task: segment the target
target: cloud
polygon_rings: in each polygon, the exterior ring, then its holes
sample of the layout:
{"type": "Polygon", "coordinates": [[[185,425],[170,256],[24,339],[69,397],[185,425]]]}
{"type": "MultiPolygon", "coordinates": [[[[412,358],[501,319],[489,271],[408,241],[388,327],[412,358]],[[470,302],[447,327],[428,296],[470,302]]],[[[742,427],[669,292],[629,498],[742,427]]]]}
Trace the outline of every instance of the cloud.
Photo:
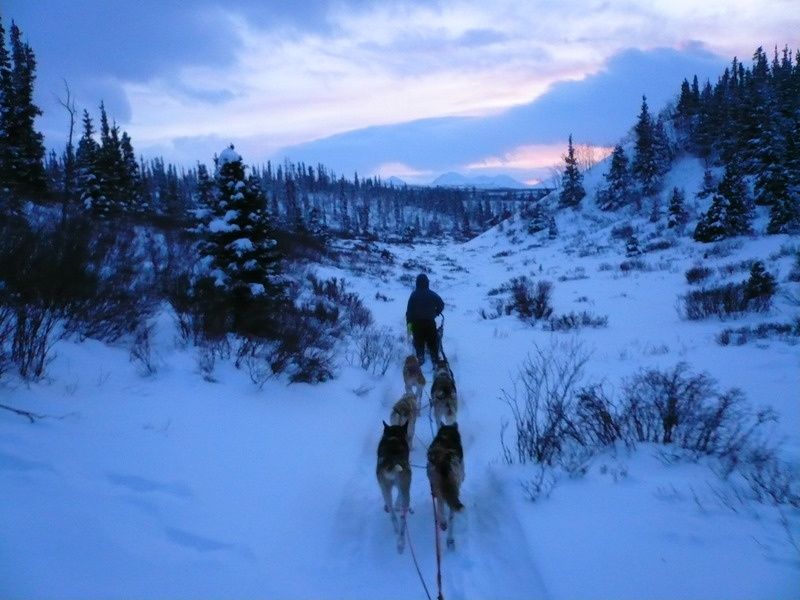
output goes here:
{"type": "Polygon", "coordinates": [[[167,160],[182,160],[181,139],[215,139],[252,144],[257,159],[267,159],[278,147],[323,156],[348,173],[398,161],[417,170],[454,168],[525,145],[559,143],[570,130],[589,143],[605,144],[630,122],[644,92],[655,107],[676,90],[681,78],[703,69],[714,74],[734,54],[749,55],[757,44],[796,39],[798,21],[791,9],[794,0],[707,0],[700,5],[688,0],[655,0],[648,4],[599,0],[542,0],[533,5],[521,0],[297,0],[195,0],[186,3],[155,0],[3,0],[3,18],[17,20],[35,50],[39,65],[36,100],[46,113],[38,122],[50,146],[62,147],[67,115],[54,99],[67,78],[79,105],[95,113],[102,98],[111,117],[132,135],[138,153],[151,148],[168,148],[167,160]]]}
{"type": "Polygon", "coordinates": [[[564,150],[567,136],[572,133],[577,143],[609,147],[616,143],[634,123],[640,109],[642,95],[647,95],[651,111],[656,111],[677,95],[682,80],[696,74],[702,79],[715,78],[727,62],[695,43],[682,50],[663,48],[647,51],[629,50],[612,57],[600,71],[581,80],[557,83],[533,102],[487,116],[429,119],[394,125],[368,128],[282,149],[281,153],[292,158],[324,163],[340,169],[346,164],[366,174],[380,165],[397,161],[417,170],[477,169],[481,168],[536,169],[558,161],[564,150]]]}

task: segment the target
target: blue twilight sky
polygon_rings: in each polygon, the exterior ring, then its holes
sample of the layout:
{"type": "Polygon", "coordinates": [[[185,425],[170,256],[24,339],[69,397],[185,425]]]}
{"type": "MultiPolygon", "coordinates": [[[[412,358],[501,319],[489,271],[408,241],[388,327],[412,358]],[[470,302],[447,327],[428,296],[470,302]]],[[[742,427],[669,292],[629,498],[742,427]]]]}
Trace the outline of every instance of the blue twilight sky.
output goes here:
{"type": "Polygon", "coordinates": [[[795,0],[628,0],[430,0],[297,0],[289,1],[241,0],[3,0],[0,11],[6,31],[15,19],[38,59],[37,101],[45,113],[38,123],[49,147],[63,148],[68,116],[57,100],[67,80],[78,105],[96,116],[102,99],[111,117],[132,136],[137,153],[188,165],[206,161],[232,141],[250,164],[288,157],[314,164],[321,161],[338,173],[391,176],[422,183],[449,169],[469,175],[507,173],[527,182],[547,177],[551,165],[558,164],[570,132],[577,143],[609,147],[625,135],[637,116],[643,93],[655,111],[672,99],[684,77],[716,78],[734,55],[748,63],[755,47],[800,46],[800,13],[795,0]]]}

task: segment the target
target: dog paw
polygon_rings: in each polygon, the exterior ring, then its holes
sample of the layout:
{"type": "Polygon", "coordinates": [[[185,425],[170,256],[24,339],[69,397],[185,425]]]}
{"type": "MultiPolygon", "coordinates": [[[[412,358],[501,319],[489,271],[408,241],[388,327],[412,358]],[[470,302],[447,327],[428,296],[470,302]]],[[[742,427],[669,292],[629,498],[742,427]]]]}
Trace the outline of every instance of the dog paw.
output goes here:
{"type": "Polygon", "coordinates": [[[387,513],[391,512],[390,511],[390,510],[389,506],[385,505],[384,506],[384,511],[387,513]]]}
{"type": "Polygon", "coordinates": [[[440,522],[440,527],[442,531],[446,531],[447,529],[447,524],[446,522],[442,522],[441,524],[440,522]]]}

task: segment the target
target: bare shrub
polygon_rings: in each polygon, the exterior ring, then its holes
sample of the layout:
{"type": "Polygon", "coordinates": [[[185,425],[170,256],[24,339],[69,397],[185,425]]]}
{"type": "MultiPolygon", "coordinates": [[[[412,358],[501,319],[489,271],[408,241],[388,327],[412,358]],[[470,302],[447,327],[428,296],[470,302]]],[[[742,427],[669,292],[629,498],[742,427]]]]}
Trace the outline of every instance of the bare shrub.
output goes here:
{"type": "Polygon", "coordinates": [[[387,327],[366,329],[357,341],[356,356],[356,362],[360,367],[374,375],[384,375],[388,369],[400,356],[401,352],[398,342],[391,329],[387,327]]]}
{"type": "Polygon", "coordinates": [[[151,376],[155,374],[158,369],[151,342],[154,327],[150,324],[144,324],[138,328],[134,336],[133,343],[130,352],[130,360],[138,365],[140,372],[143,376],[151,376]]]}
{"type": "Polygon", "coordinates": [[[714,380],[705,373],[693,374],[685,363],[679,363],[670,371],[647,370],[639,373],[624,384],[622,418],[627,436],[632,441],[672,444],[700,455],[712,455],[725,460],[730,471],[742,460],[749,449],[762,447],[760,439],[766,425],[776,420],[776,414],[770,409],[752,411],[748,406],[741,391],[735,388],[724,392],[719,391],[714,380]]]}
{"type": "Polygon", "coordinates": [[[774,452],[769,451],[753,452],[740,470],[742,475],[747,482],[754,496],[757,501],[777,505],[787,505],[800,509],[800,482],[790,466],[777,458],[774,452]]]}
{"type": "Polygon", "coordinates": [[[730,345],[734,345],[738,346],[746,344],[753,339],[775,339],[787,341],[791,343],[797,343],[800,339],[800,317],[796,317],[794,322],[786,323],[770,322],[766,323],[762,323],[754,327],[748,326],[737,328],[726,328],[716,336],[717,343],[724,346],[730,345]]]}
{"type": "Polygon", "coordinates": [[[617,240],[626,241],[635,234],[635,230],[633,226],[629,223],[625,223],[620,225],[614,226],[611,231],[611,238],[617,240]]]}
{"type": "Polygon", "coordinates": [[[543,348],[536,345],[524,361],[510,391],[503,390],[503,398],[511,409],[516,429],[516,448],[517,458],[520,463],[532,462],[554,464],[568,438],[582,443],[583,439],[577,429],[574,418],[575,395],[583,375],[583,369],[589,357],[580,344],[573,340],[559,343],[552,343],[550,348],[543,348]]]}
{"type": "Polygon", "coordinates": [[[21,377],[27,380],[35,380],[42,377],[46,366],[53,357],[51,353],[52,347],[56,340],[55,333],[59,320],[57,311],[51,307],[38,304],[29,304],[18,307],[15,311],[14,330],[11,348],[11,360],[16,366],[21,377]]]}
{"type": "Polygon", "coordinates": [[[592,328],[602,328],[608,326],[608,317],[604,315],[601,316],[595,315],[587,311],[583,311],[579,313],[573,311],[566,314],[550,317],[545,323],[543,328],[547,331],[572,331],[587,327],[592,328]]]}
{"type": "Polygon", "coordinates": [[[549,318],[553,311],[551,304],[553,285],[551,281],[541,280],[536,283],[535,290],[530,302],[530,307],[533,318],[537,320],[549,318]]]}
{"type": "Polygon", "coordinates": [[[540,464],[534,470],[534,474],[528,479],[521,482],[522,489],[528,499],[532,502],[549,497],[556,485],[557,480],[551,469],[549,469],[544,465],[540,464]]]}
{"type": "Polygon", "coordinates": [[[287,372],[290,382],[299,382],[314,383],[326,381],[333,377],[335,365],[335,347],[337,330],[329,324],[319,319],[317,315],[300,312],[286,314],[283,318],[281,335],[271,355],[270,369],[275,373],[287,372]]]}
{"type": "Polygon", "coordinates": [[[650,269],[649,265],[644,260],[637,258],[631,258],[620,263],[619,269],[624,273],[628,273],[634,271],[649,271],[650,269]]]}
{"type": "Polygon", "coordinates": [[[273,354],[278,346],[278,342],[272,341],[258,341],[256,342],[244,340],[238,353],[239,359],[244,365],[251,382],[261,390],[267,381],[275,377],[275,372],[273,371],[271,358],[273,354]]]}
{"type": "Polygon", "coordinates": [[[688,284],[691,285],[698,283],[706,279],[712,275],[713,271],[711,268],[700,266],[694,266],[685,271],[685,277],[688,284]]]}
{"type": "Polygon", "coordinates": [[[197,362],[198,368],[205,381],[212,382],[216,382],[216,378],[214,377],[214,373],[217,357],[219,354],[213,342],[201,343],[198,349],[197,362]]]}
{"type": "Polygon", "coordinates": [[[691,291],[680,299],[679,311],[682,317],[691,320],[700,320],[713,316],[724,318],[728,316],[742,314],[748,310],[748,301],[745,296],[745,287],[743,283],[738,284],[730,283],[720,286],[691,291]]]}
{"type": "Polygon", "coordinates": [[[596,447],[606,446],[612,444],[622,437],[622,431],[619,421],[618,410],[613,401],[605,392],[602,386],[596,384],[578,389],[575,405],[575,421],[578,429],[582,432],[581,437],[584,442],[596,447]]]}
{"type": "Polygon", "coordinates": [[[9,307],[0,304],[0,378],[11,364],[11,344],[15,327],[13,310],[9,307]]]}

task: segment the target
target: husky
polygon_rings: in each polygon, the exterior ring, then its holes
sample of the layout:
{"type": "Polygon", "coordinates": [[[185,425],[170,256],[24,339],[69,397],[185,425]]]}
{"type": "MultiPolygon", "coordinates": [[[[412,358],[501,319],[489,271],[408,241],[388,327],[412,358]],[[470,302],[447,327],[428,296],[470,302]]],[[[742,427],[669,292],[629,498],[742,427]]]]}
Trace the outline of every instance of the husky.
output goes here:
{"type": "Polygon", "coordinates": [[[436,500],[437,519],[442,530],[448,530],[447,547],[453,549],[455,545],[453,534],[453,515],[464,507],[459,498],[460,486],[465,477],[463,459],[463,451],[457,423],[452,424],[441,424],[439,431],[429,447],[427,455],[427,474],[430,482],[432,494],[436,500]],[[448,507],[447,516],[445,519],[445,507],[448,507]]]}
{"type": "Polygon", "coordinates": [[[427,384],[416,355],[409,355],[405,360],[403,368],[403,377],[406,393],[415,393],[418,402],[420,401],[423,393],[423,387],[427,384]]]}
{"type": "Polygon", "coordinates": [[[413,447],[413,443],[416,419],[419,412],[419,405],[417,401],[417,396],[412,392],[406,392],[394,405],[390,417],[390,424],[397,425],[407,424],[407,439],[409,450],[413,447]]]}
{"type": "Polygon", "coordinates": [[[436,423],[453,424],[456,420],[458,404],[457,399],[456,387],[452,372],[446,360],[442,359],[437,364],[431,389],[431,402],[433,409],[436,423]]]}
{"type": "Polygon", "coordinates": [[[406,513],[409,509],[410,498],[411,470],[409,459],[409,448],[407,432],[407,423],[400,425],[390,425],[384,422],[384,431],[378,446],[376,474],[384,502],[384,510],[390,514],[394,530],[397,535],[397,550],[402,554],[405,541],[406,513]],[[393,502],[393,487],[397,487],[397,500],[393,502]],[[397,516],[397,510],[401,511],[401,520],[397,516]]]}

